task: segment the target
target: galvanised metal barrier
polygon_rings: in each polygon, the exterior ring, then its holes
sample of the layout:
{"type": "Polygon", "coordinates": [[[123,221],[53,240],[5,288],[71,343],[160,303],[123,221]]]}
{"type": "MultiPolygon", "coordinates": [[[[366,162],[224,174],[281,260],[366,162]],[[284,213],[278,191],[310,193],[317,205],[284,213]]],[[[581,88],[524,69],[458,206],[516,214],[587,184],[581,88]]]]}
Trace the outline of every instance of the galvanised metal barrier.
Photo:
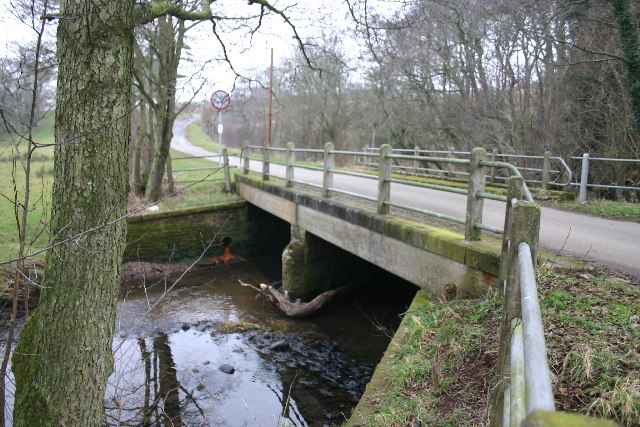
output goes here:
{"type": "Polygon", "coordinates": [[[580,183],[571,183],[572,186],[579,186],[579,190],[578,201],[584,204],[587,200],[587,188],[595,188],[618,189],[625,190],[640,191],[640,186],[628,186],[613,184],[589,184],[588,181],[590,165],[592,161],[596,161],[616,163],[636,163],[640,164],[640,159],[601,158],[597,157],[591,157],[587,152],[580,157],[571,157],[571,159],[577,160],[581,160],[581,168],[580,183]]]}
{"type": "Polygon", "coordinates": [[[231,192],[231,186],[229,164],[227,150],[226,148],[222,150],[222,154],[216,154],[201,156],[189,156],[172,158],[172,160],[185,160],[202,159],[202,158],[210,160],[214,158],[218,158],[218,162],[220,166],[212,167],[203,167],[191,168],[175,169],[172,171],[178,173],[183,172],[202,171],[211,170],[216,170],[222,167],[224,171],[224,178],[207,178],[192,180],[180,180],[174,181],[174,183],[181,184],[199,182],[210,182],[225,181],[225,192],[231,192]]]}
{"type": "MultiPolygon", "coordinates": [[[[561,187],[571,185],[573,175],[571,170],[562,157],[552,156],[548,150],[543,156],[506,154],[494,150],[488,153],[488,158],[493,161],[507,161],[516,160],[525,162],[529,160],[540,165],[540,167],[528,167],[524,165],[514,165],[520,172],[531,176],[525,177],[525,182],[529,184],[540,184],[545,191],[550,185],[561,187]]],[[[450,177],[459,176],[468,176],[468,172],[464,170],[456,170],[450,162],[445,169],[421,167],[419,161],[415,160],[411,163],[399,163],[392,166],[398,172],[414,175],[438,175],[450,177]]],[[[414,149],[393,149],[393,153],[410,153],[415,156],[424,155],[434,155],[451,159],[461,159],[470,158],[471,152],[463,151],[456,151],[453,147],[449,150],[423,150],[416,146],[414,149]]],[[[490,182],[507,181],[509,177],[496,175],[496,168],[490,168],[487,178],[490,182]]],[[[373,168],[378,168],[380,164],[363,157],[357,160],[360,165],[373,168]]],[[[364,146],[364,153],[379,153],[379,148],[364,146]]],[[[431,162],[436,164],[441,162],[431,162]]]]}
{"type": "Polygon", "coordinates": [[[499,369],[501,376],[498,385],[500,403],[496,406],[502,413],[501,422],[502,426],[519,426],[524,419],[536,410],[554,411],[555,407],[549,367],[535,276],[535,270],[540,218],[540,207],[532,201],[523,200],[522,187],[522,177],[511,177],[509,181],[509,189],[503,241],[499,280],[503,287],[504,298],[499,369]]]}

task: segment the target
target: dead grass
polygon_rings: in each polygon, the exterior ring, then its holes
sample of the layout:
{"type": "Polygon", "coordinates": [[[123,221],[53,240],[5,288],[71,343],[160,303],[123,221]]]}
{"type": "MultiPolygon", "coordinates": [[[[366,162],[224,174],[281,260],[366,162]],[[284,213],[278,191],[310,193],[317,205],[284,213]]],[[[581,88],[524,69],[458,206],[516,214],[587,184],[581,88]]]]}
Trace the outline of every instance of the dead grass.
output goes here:
{"type": "Polygon", "coordinates": [[[640,424],[640,288],[629,280],[607,273],[563,275],[553,273],[543,267],[540,274],[539,283],[550,365],[553,374],[556,403],[559,410],[581,413],[611,419],[628,426],[640,424]]]}

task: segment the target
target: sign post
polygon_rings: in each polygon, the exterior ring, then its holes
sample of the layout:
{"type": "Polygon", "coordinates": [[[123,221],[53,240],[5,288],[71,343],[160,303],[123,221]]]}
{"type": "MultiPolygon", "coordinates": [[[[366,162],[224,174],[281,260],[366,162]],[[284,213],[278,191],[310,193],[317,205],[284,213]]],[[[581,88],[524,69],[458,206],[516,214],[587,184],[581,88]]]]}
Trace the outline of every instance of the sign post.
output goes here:
{"type": "Polygon", "coordinates": [[[219,151],[220,157],[222,154],[222,136],[223,132],[222,115],[222,111],[227,108],[228,108],[231,102],[230,95],[226,92],[222,90],[216,90],[211,97],[211,104],[214,109],[218,111],[218,135],[219,151]]]}

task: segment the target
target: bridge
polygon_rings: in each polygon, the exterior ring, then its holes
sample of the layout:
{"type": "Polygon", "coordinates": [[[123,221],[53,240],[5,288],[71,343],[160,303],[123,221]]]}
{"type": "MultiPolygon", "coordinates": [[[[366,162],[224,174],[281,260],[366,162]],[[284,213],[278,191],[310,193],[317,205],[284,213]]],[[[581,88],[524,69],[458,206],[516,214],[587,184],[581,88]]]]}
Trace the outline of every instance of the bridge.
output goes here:
{"type": "MultiPolygon", "coordinates": [[[[320,280],[313,286],[305,288],[294,279],[303,276],[305,284],[320,272],[328,270],[345,258],[342,253],[323,264],[322,258],[332,251],[342,251],[375,264],[409,281],[433,294],[445,297],[481,295],[494,287],[504,294],[500,357],[498,367],[501,377],[494,389],[492,412],[497,425],[519,425],[525,419],[542,421],[550,415],[562,417],[555,408],[535,278],[540,212],[518,170],[508,163],[489,161],[483,148],[473,150],[470,160],[393,154],[390,146],[383,146],[377,154],[335,150],[330,142],[323,150],[296,149],[291,143],[285,148],[273,148],[266,145],[245,147],[242,161],[243,171],[235,176],[238,193],[250,203],[290,223],[292,240],[283,253],[283,285],[293,296],[306,297],[322,291],[320,280]],[[457,188],[400,178],[391,175],[391,163],[398,160],[457,164],[468,168],[468,188],[457,188]],[[406,185],[466,196],[465,217],[457,217],[420,208],[418,203],[401,203],[392,198],[392,191],[402,191],[406,185]],[[377,156],[380,169],[376,175],[336,167],[337,156],[377,156]],[[485,191],[485,182],[488,168],[501,168],[511,175],[506,196],[485,191]],[[375,196],[358,193],[335,184],[335,176],[347,176],[378,182],[375,196]],[[483,223],[483,206],[486,201],[504,202],[503,227],[483,223]],[[322,166],[296,163],[296,155],[314,154],[323,156],[322,166]],[[285,159],[279,167],[283,172],[280,179],[270,173],[274,153],[285,159]],[[426,224],[424,217],[455,224],[457,230],[426,224]],[[322,185],[307,179],[304,171],[322,174],[322,185]],[[254,161],[262,168],[261,173],[249,172],[254,161]],[[251,160],[249,154],[253,151],[260,159],[251,160]],[[296,272],[287,277],[287,269],[296,272]]],[[[573,425],[583,425],[576,418],[572,418],[573,425]]]]}
{"type": "MultiPolygon", "coordinates": [[[[640,278],[640,253],[637,249],[637,243],[640,236],[640,223],[616,220],[592,216],[546,206],[541,206],[540,250],[553,254],[580,260],[602,266],[640,278]]],[[[466,195],[392,183],[393,188],[391,201],[411,205],[450,216],[462,218],[465,214],[466,202],[466,195]]],[[[207,149],[191,144],[184,135],[184,127],[195,118],[176,120],[172,148],[182,152],[216,161],[218,156],[207,149]]],[[[341,189],[375,198],[377,194],[377,182],[369,178],[336,174],[333,180],[341,189]]],[[[498,228],[503,227],[504,221],[505,203],[497,200],[485,199],[483,203],[483,223],[498,228]]],[[[295,166],[296,179],[322,185],[322,171],[303,168],[299,160],[305,160],[303,156],[322,156],[322,153],[308,154],[300,153],[295,166]]],[[[270,176],[285,178],[285,164],[272,162],[270,166],[270,176]]],[[[250,160],[250,170],[261,172],[263,165],[257,157],[250,160]]],[[[235,156],[229,156],[229,165],[242,168],[242,160],[235,156]]],[[[362,157],[363,161],[377,164],[377,157],[362,157]]],[[[461,165],[456,167],[459,176],[465,176],[461,165]]],[[[260,156],[261,148],[251,150],[254,155],[260,156]]],[[[412,166],[412,161],[404,160],[406,165],[412,166]]]]}
{"type": "Polygon", "coordinates": [[[297,149],[290,142],[286,148],[248,147],[261,150],[262,174],[251,174],[249,170],[250,159],[245,149],[244,171],[235,175],[237,190],[248,202],[290,223],[292,227],[292,241],[283,253],[283,287],[295,296],[309,297],[308,292],[320,292],[320,288],[304,289],[285,271],[294,270],[307,281],[313,274],[307,274],[304,270],[318,271],[318,257],[312,255],[318,238],[404,278],[432,294],[446,297],[480,295],[493,286],[505,293],[502,338],[506,344],[500,368],[505,378],[497,386],[500,403],[495,408],[512,425],[517,425],[536,410],[551,411],[555,409],[535,279],[535,272],[540,212],[517,169],[506,163],[489,161],[483,148],[474,149],[469,160],[429,158],[435,162],[464,164],[468,167],[469,189],[452,188],[391,177],[391,163],[392,159],[423,160],[410,156],[391,154],[391,146],[383,146],[378,156],[381,167],[378,176],[335,168],[335,156],[362,156],[360,152],[336,151],[330,142],[325,146],[323,167],[305,166],[323,172],[322,186],[295,178],[296,154],[318,151],[297,149]],[[391,201],[391,183],[410,185],[460,193],[467,196],[466,218],[456,218],[391,201]],[[350,175],[378,181],[378,192],[375,198],[335,187],[333,178],[335,174],[350,175]],[[508,194],[504,196],[485,192],[486,167],[503,168],[511,173],[508,194]],[[505,228],[496,228],[482,223],[482,208],[484,199],[506,201],[505,228]],[[464,233],[422,223],[420,219],[394,215],[396,209],[417,215],[432,217],[464,226],[464,233]],[[269,174],[271,153],[280,151],[284,154],[286,174],[284,180],[276,179],[269,174]],[[482,239],[482,232],[502,235],[503,239],[482,239]]]}
{"type": "Polygon", "coordinates": [[[561,423],[566,415],[574,425],[589,425],[589,418],[555,411],[555,407],[535,277],[540,220],[540,210],[517,169],[508,163],[489,161],[483,148],[474,149],[469,160],[432,158],[427,161],[465,165],[468,169],[468,189],[455,188],[392,177],[390,163],[394,160],[426,161],[422,156],[392,154],[390,146],[383,146],[377,155],[380,166],[378,176],[335,167],[335,156],[363,156],[360,152],[337,151],[330,142],[321,150],[296,149],[290,142],[286,148],[245,147],[242,172],[235,175],[237,192],[250,203],[290,223],[292,240],[283,253],[283,287],[295,296],[308,297],[323,290],[319,284],[307,286],[317,272],[331,270],[335,257],[324,266],[321,261],[328,251],[318,250],[319,241],[329,242],[336,249],[366,260],[407,280],[432,294],[448,298],[480,295],[495,287],[504,294],[500,355],[498,368],[502,375],[494,389],[491,412],[495,425],[519,426],[523,420],[545,426],[550,418],[561,423]],[[433,189],[467,195],[466,218],[458,218],[391,201],[392,183],[433,189]],[[301,168],[322,171],[322,185],[296,178],[296,153],[323,152],[323,166],[306,165],[301,168]],[[358,194],[334,185],[334,174],[377,180],[378,186],[376,197],[358,194]],[[501,168],[511,173],[507,195],[498,195],[485,191],[486,168],[501,168]],[[505,201],[504,228],[493,227],[482,223],[484,200],[505,201]],[[270,176],[270,155],[279,151],[285,156],[285,179],[270,176]],[[250,173],[250,149],[261,151],[262,174],[250,173]],[[421,218],[428,217],[460,225],[464,232],[427,224],[421,218]],[[483,233],[497,235],[502,239],[483,237],[483,233]],[[304,283],[296,283],[301,276],[304,283]]]}

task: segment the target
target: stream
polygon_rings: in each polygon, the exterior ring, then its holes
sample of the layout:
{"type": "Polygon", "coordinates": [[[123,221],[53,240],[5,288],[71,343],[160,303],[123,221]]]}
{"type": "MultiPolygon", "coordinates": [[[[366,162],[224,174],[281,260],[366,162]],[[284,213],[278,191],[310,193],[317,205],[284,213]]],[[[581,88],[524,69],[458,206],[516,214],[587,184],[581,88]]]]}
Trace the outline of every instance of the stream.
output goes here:
{"type": "Polygon", "coordinates": [[[162,280],[155,283],[129,283],[123,285],[123,294],[118,306],[114,343],[115,371],[109,379],[105,401],[108,425],[255,426],[334,426],[343,423],[357,402],[370,378],[416,289],[405,282],[381,271],[363,289],[339,306],[310,319],[286,319],[273,304],[251,289],[238,285],[238,279],[253,284],[270,282],[280,277],[270,266],[280,264],[277,258],[263,258],[240,263],[216,266],[189,274],[162,298],[174,280],[162,280]]]}

